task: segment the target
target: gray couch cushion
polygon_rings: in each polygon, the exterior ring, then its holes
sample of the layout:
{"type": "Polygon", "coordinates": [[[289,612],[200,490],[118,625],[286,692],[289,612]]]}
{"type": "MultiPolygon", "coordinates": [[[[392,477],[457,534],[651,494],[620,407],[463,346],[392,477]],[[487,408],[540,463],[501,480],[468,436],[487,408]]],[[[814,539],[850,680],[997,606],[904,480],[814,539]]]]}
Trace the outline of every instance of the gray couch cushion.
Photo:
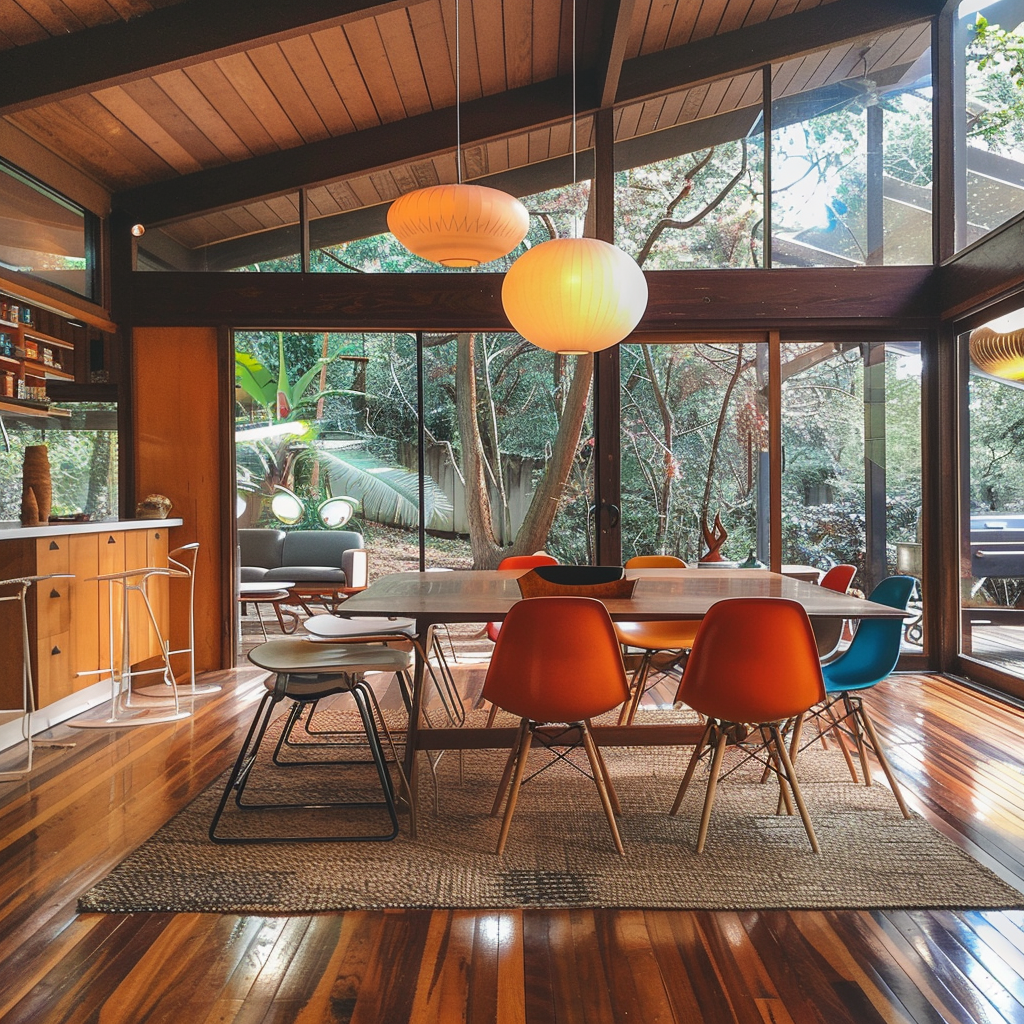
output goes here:
{"type": "MultiPolygon", "coordinates": [[[[240,565],[244,567],[261,567],[271,569],[282,565],[283,549],[286,536],[284,530],[268,529],[239,529],[238,534],[238,541],[240,552],[240,565]]],[[[245,581],[245,572],[243,568],[243,581],[245,581]]]]}
{"type": "Polygon", "coordinates": [[[274,569],[268,570],[262,578],[268,582],[277,580],[291,582],[298,584],[310,582],[320,584],[331,584],[344,587],[348,584],[345,572],[338,567],[311,565],[285,565],[274,569]]]}
{"type": "MultiPolygon", "coordinates": [[[[341,569],[343,551],[364,547],[363,536],[356,531],[293,531],[285,534],[281,559],[276,566],[332,566],[337,569],[341,569]]],[[[254,564],[243,559],[243,564],[254,564]]]]}
{"type": "Polygon", "coordinates": [[[259,582],[263,580],[267,573],[271,571],[260,566],[250,566],[242,565],[240,568],[240,582],[244,583],[253,582],[259,582]]]}

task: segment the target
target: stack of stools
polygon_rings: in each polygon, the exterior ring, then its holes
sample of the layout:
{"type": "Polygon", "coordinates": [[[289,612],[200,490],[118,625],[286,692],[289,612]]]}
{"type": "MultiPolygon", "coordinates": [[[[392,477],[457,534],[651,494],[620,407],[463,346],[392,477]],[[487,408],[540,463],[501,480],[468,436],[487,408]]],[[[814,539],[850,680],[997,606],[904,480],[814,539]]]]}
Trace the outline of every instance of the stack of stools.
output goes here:
{"type": "MultiPolygon", "coordinates": [[[[254,648],[247,656],[252,663],[272,673],[265,683],[266,688],[212,820],[208,834],[215,843],[239,843],[351,841],[388,841],[398,836],[398,797],[408,798],[408,787],[396,750],[373,691],[364,678],[364,672],[393,672],[406,681],[413,664],[413,651],[387,646],[396,639],[392,634],[320,643],[306,639],[275,639],[254,648]],[[320,800],[310,801],[279,799],[245,802],[245,791],[254,773],[273,784],[273,772],[279,769],[364,765],[373,764],[381,789],[381,799],[320,800]],[[348,693],[354,698],[371,760],[349,758],[321,759],[325,749],[341,750],[352,745],[341,741],[342,733],[337,733],[338,740],[307,743],[289,743],[292,733],[303,712],[327,697],[348,693]],[[381,831],[329,830],[327,826],[287,829],[285,820],[274,821],[273,814],[260,819],[271,826],[254,830],[249,822],[233,834],[217,833],[225,809],[232,792],[239,810],[271,812],[301,809],[316,812],[317,823],[335,810],[373,808],[385,810],[390,824],[381,831]],[[278,704],[287,699],[292,703],[271,758],[259,764],[259,753],[278,704]],[[391,776],[382,735],[400,778],[397,787],[391,776]],[[290,755],[303,748],[312,755],[299,760],[283,756],[286,746],[290,755]]],[[[332,735],[322,730],[317,736],[332,735]]]]}

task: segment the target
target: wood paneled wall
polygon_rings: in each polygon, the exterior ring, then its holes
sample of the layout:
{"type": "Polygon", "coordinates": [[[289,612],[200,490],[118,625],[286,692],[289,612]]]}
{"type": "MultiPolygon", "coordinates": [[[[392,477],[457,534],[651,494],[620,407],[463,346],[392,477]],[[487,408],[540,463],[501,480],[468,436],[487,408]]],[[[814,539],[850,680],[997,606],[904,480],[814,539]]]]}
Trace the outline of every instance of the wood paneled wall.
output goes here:
{"type": "MultiPolygon", "coordinates": [[[[230,470],[228,454],[224,450],[221,416],[229,391],[218,349],[218,331],[214,328],[136,328],[131,339],[135,495],[136,501],[151,493],[165,494],[173,503],[172,515],[182,517],[184,525],[171,531],[170,548],[196,541],[200,543],[196,583],[196,657],[197,671],[227,667],[233,618],[230,614],[230,594],[226,594],[224,567],[231,561],[222,541],[224,479],[230,470]]],[[[170,598],[173,647],[187,634],[187,586],[172,581],[170,598]]]]}

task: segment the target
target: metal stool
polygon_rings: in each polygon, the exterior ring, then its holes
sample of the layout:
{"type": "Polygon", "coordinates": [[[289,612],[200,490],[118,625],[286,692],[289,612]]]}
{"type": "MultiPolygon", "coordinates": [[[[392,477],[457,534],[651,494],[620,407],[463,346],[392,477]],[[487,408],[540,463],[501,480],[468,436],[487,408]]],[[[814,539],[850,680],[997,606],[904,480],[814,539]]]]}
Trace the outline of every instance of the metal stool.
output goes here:
{"type": "MultiPolygon", "coordinates": [[[[178,684],[173,676],[174,684],[182,691],[193,697],[215,693],[221,690],[220,685],[209,683],[197,684],[195,669],[195,580],[199,543],[194,542],[172,550],[168,556],[169,567],[174,570],[171,579],[186,579],[188,583],[188,646],[173,649],[169,647],[170,639],[165,644],[167,659],[180,655],[188,655],[188,681],[185,685],[178,684]]],[[[136,692],[146,696],[161,697],[168,695],[167,681],[166,683],[138,689],[136,692]]],[[[163,669],[155,669],[148,672],[159,672],[163,669]]]]}
{"type": "Polygon", "coordinates": [[[299,639],[270,640],[248,652],[250,662],[275,674],[264,682],[267,690],[260,703],[211,822],[208,834],[213,842],[247,844],[274,842],[385,841],[398,837],[397,794],[388,767],[381,735],[382,731],[400,776],[399,784],[407,798],[408,788],[397,752],[375,696],[362,675],[368,671],[407,672],[412,662],[408,653],[385,646],[362,643],[317,643],[299,639]],[[341,766],[373,763],[383,794],[381,800],[349,800],[303,803],[282,801],[245,804],[243,797],[276,706],[286,698],[294,702],[270,763],[280,768],[341,766]],[[354,698],[372,760],[361,759],[286,761],[280,757],[285,740],[304,709],[329,696],[349,692],[354,698]],[[217,830],[232,790],[238,809],[267,811],[291,809],[322,810],[359,807],[385,809],[391,826],[384,832],[347,834],[263,834],[217,835],[217,830]]]}
{"type": "Polygon", "coordinates": [[[109,671],[111,687],[110,714],[105,718],[75,718],[68,723],[78,728],[118,728],[175,721],[191,716],[191,710],[182,709],[168,654],[169,645],[163,638],[148,595],[148,581],[155,576],[185,577],[184,571],[169,567],[144,567],[87,578],[87,582],[106,582],[108,590],[108,647],[110,668],[99,670],[99,674],[109,671]],[[149,621],[157,636],[163,664],[159,669],[134,672],[131,667],[130,600],[132,593],[138,594],[146,610],[149,621]],[[133,705],[131,684],[134,676],[161,672],[165,683],[159,693],[171,695],[170,710],[164,710],[166,704],[133,705]],[[114,587],[119,585],[123,588],[120,658],[115,653],[114,606],[114,587]]]}
{"type": "Polygon", "coordinates": [[[2,709],[0,714],[13,713],[21,713],[23,732],[27,748],[26,764],[24,768],[4,771],[0,772],[0,781],[12,781],[30,773],[33,765],[33,752],[34,744],[31,725],[31,717],[35,709],[35,699],[33,689],[27,607],[27,594],[30,587],[35,583],[54,578],[72,578],[72,574],[60,573],[16,578],[0,581],[0,593],[10,588],[15,592],[0,597],[0,603],[16,601],[19,605],[21,624],[21,638],[23,657],[22,688],[22,707],[2,709]]]}

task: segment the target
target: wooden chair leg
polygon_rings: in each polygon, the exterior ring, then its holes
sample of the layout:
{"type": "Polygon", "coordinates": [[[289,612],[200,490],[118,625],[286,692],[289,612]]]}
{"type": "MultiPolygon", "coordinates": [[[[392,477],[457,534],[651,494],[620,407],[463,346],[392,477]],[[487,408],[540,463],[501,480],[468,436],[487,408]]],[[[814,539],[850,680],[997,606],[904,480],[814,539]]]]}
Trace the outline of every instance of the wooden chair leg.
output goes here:
{"type": "MultiPolygon", "coordinates": [[[[621,807],[605,761],[603,753],[595,741],[594,747],[611,803],[613,811],[617,816],[621,816],[621,807]]],[[[592,724],[590,720],[586,720],[585,725],[588,730],[592,730],[592,724]]]]}
{"type": "Polygon", "coordinates": [[[698,835],[696,850],[698,854],[702,853],[705,843],[713,804],[717,787],[718,776],[728,738],[725,730],[720,730],[712,761],[698,835]]]}
{"type": "Polygon", "coordinates": [[[529,726],[529,721],[525,723],[516,760],[515,772],[513,776],[497,845],[496,854],[500,857],[503,853],[513,815],[526,767],[527,760],[532,741],[532,732],[529,726]]]}
{"type": "MultiPolygon", "coordinates": [[[[777,725],[773,723],[770,728],[775,747],[782,764],[811,845],[813,852],[818,853],[820,852],[816,836],[800,791],[793,765],[777,725]]],[[[780,785],[784,784],[781,777],[780,785]]]]}
{"type": "Polygon", "coordinates": [[[909,819],[913,816],[906,805],[899,785],[896,779],[876,733],[872,722],[863,707],[862,702],[857,701],[857,710],[867,733],[870,743],[888,781],[904,818],[909,819]]]}
{"type": "Polygon", "coordinates": [[[864,741],[864,732],[861,720],[857,713],[849,694],[843,693],[843,699],[847,720],[850,724],[855,738],[860,763],[866,787],[872,785],[870,766],[864,741]]]}
{"type": "Polygon", "coordinates": [[[622,706],[617,725],[628,725],[632,723],[646,688],[647,680],[654,651],[645,651],[633,678],[629,696],[622,706]]]}
{"type": "Polygon", "coordinates": [[[522,718],[520,724],[516,739],[510,751],[503,770],[494,802],[490,813],[492,817],[498,814],[510,780],[515,763],[516,756],[522,744],[524,730],[528,730],[529,724],[528,719],[522,718]]]}
{"type": "Polygon", "coordinates": [[[713,727],[711,720],[705,723],[703,732],[694,750],[685,772],[670,812],[673,816],[677,813],[690,783],[702,753],[708,741],[713,727]]]}
{"type": "Polygon", "coordinates": [[[596,744],[585,721],[581,726],[583,743],[590,762],[596,786],[606,815],[616,848],[620,855],[625,855],[625,853],[615,819],[615,814],[605,781],[605,770],[596,744]]]}
{"type": "Polygon", "coordinates": [[[492,728],[498,709],[497,705],[492,703],[488,715],[486,726],[488,728],[492,728]]]}

